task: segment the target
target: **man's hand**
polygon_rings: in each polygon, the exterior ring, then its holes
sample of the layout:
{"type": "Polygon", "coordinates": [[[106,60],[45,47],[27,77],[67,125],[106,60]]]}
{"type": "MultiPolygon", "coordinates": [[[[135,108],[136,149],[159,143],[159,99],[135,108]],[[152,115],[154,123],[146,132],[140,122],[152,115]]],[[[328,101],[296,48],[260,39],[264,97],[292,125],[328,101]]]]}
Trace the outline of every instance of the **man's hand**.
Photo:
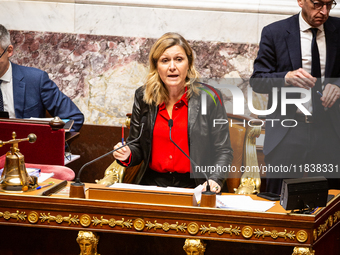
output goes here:
{"type": "Polygon", "coordinates": [[[285,77],[286,84],[288,84],[297,87],[304,88],[309,90],[310,88],[314,87],[315,83],[317,79],[303,69],[301,68],[298,69],[293,71],[288,72],[285,77]]]}
{"type": "Polygon", "coordinates": [[[322,105],[327,108],[331,108],[336,101],[336,100],[340,98],[340,89],[338,86],[329,83],[329,84],[326,85],[325,88],[322,93],[324,95],[319,99],[322,101],[322,105]]]}

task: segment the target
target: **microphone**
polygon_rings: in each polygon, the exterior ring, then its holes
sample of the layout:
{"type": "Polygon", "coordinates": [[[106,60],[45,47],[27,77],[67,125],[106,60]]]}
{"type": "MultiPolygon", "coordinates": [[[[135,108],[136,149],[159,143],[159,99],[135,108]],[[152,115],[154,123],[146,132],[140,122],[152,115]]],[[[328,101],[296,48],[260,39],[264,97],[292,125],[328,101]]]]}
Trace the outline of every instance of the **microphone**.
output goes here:
{"type": "MultiPolygon", "coordinates": [[[[203,205],[203,206],[214,207],[216,206],[216,193],[212,192],[211,192],[210,188],[209,179],[207,175],[203,172],[202,172],[204,175],[207,183],[206,190],[205,192],[202,192],[202,196],[201,207],[202,205],[203,199],[203,195],[206,195],[210,197],[206,199],[212,199],[211,201],[207,201],[207,203],[203,205]]],[[[171,132],[173,125],[173,120],[169,118],[168,125],[170,129],[169,133],[170,141],[186,156],[195,167],[198,165],[181,149],[172,139],[171,136],[171,132]]]]}
{"type": "Polygon", "coordinates": [[[142,134],[144,125],[146,121],[146,116],[143,116],[141,120],[141,129],[138,137],[131,141],[123,145],[116,149],[112,150],[109,152],[90,161],[86,163],[81,167],[79,171],[76,179],[74,183],[71,184],[70,193],[70,197],[72,197],[85,198],[84,185],[85,184],[80,181],[80,177],[82,172],[85,167],[105,157],[122,148],[140,139],[141,135],[142,134]],[[72,186],[74,187],[81,187],[81,189],[79,188],[79,192],[78,192],[74,190],[74,193],[72,190],[72,186]]]}

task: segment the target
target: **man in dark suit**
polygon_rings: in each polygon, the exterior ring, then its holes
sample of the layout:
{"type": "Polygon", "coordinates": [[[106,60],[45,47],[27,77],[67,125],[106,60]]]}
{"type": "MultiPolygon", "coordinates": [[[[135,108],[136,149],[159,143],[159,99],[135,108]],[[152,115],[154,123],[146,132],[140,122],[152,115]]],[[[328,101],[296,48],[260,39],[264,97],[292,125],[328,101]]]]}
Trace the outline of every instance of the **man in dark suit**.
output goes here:
{"type": "MultiPolygon", "coordinates": [[[[258,55],[254,63],[254,70],[250,83],[255,92],[269,94],[268,103],[268,109],[272,106],[273,98],[272,89],[277,88],[278,102],[276,110],[265,118],[281,121],[267,122],[264,146],[265,161],[267,166],[277,166],[278,172],[274,173],[267,173],[267,191],[280,194],[282,178],[289,177],[301,177],[309,175],[312,171],[328,177],[330,188],[337,187],[336,172],[340,166],[340,115],[339,107],[340,87],[340,19],[329,16],[329,12],[336,5],[336,1],[328,0],[323,1],[305,0],[297,0],[302,12],[287,19],[276,22],[263,28],[258,55]],[[295,104],[287,105],[286,115],[282,115],[281,102],[281,92],[284,87],[292,87],[303,88],[311,91],[312,100],[303,106],[313,115],[307,116],[295,104]],[[291,172],[295,170],[299,175],[282,174],[283,165],[291,172]],[[285,120],[283,126],[281,120],[285,120]]],[[[301,93],[287,93],[287,98],[293,98],[300,99],[301,93]]]]}
{"type": "Polygon", "coordinates": [[[10,41],[10,34],[4,26],[0,25],[0,107],[0,111],[4,111],[8,112],[10,117],[15,118],[29,118],[31,117],[44,118],[47,110],[51,116],[57,116],[63,119],[72,119],[74,122],[71,131],[79,131],[84,121],[84,117],[78,108],[66,95],[62,93],[54,82],[50,80],[47,73],[35,68],[21,66],[10,62],[9,59],[13,54],[13,46],[10,41]]]}

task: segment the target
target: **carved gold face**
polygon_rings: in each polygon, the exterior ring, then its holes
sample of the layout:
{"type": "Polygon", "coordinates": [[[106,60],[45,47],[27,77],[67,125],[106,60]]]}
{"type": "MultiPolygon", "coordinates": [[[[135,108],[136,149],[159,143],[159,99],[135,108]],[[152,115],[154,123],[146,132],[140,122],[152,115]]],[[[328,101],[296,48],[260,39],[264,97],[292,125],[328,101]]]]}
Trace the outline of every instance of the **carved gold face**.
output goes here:
{"type": "Polygon", "coordinates": [[[80,255],[100,255],[98,254],[97,253],[97,246],[99,239],[99,238],[96,233],[89,231],[79,231],[77,239],[76,239],[79,245],[80,249],[80,255]]]}
{"type": "Polygon", "coordinates": [[[189,246],[186,250],[186,254],[189,255],[201,255],[201,252],[197,249],[199,248],[195,247],[191,246],[190,248],[189,246]]]}
{"type": "Polygon", "coordinates": [[[205,244],[199,239],[186,239],[183,248],[187,255],[204,255],[205,249],[205,244]]]}
{"type": "Polygon", "coordinates": [[[94,254],[92,252],[93,246],[91,241],[89,240],[83,239],[79,241],[79,245],[81,252],[80,254],[83,255],[90,255],[94,254]]]}

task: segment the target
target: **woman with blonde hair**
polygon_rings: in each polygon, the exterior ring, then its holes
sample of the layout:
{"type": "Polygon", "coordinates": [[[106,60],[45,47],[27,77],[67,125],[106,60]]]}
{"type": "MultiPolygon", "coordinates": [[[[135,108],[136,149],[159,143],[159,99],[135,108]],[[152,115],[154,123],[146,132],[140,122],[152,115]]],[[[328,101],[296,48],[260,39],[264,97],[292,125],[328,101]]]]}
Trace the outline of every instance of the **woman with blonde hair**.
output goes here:
{"type": "MultiPolygon", "coordinates": [[[[227,119],[227,115],[222,102],[220,92],[213,89],[215,95],[201,100],[202,86],[197,82],[199,75],[194,66],[194,53],[186,40],[180,35],[176,33],[166,33],[156,41],[149,54],[149,61],[150,69],[146,84],[136,90],[130,126],[130,132],[127,142],[134,140],[139,136],[141,129],[141,119],[145,121],[140,139],[115,152],[114,156],[120,164],[128,167],[136,165],[144,161],[136,176],[135,183],[149,185],[183,187],[193,188],[199,184],[205,182],[206,168],[221,169],[230,165],[232,161],[232,150],[230,145],[229,130],[228,125],[214,125],[214,119],[227,119]],[[204,108],[207,112],[203,114],[200,108],[204,108]]],[[[212,191],[220,192],[226,176],[225,171],[213,171],[209,176],[209,183],[212,191]]],[[[123,144],[119,143],[114,147],[116,148],[123,144]]]]}

